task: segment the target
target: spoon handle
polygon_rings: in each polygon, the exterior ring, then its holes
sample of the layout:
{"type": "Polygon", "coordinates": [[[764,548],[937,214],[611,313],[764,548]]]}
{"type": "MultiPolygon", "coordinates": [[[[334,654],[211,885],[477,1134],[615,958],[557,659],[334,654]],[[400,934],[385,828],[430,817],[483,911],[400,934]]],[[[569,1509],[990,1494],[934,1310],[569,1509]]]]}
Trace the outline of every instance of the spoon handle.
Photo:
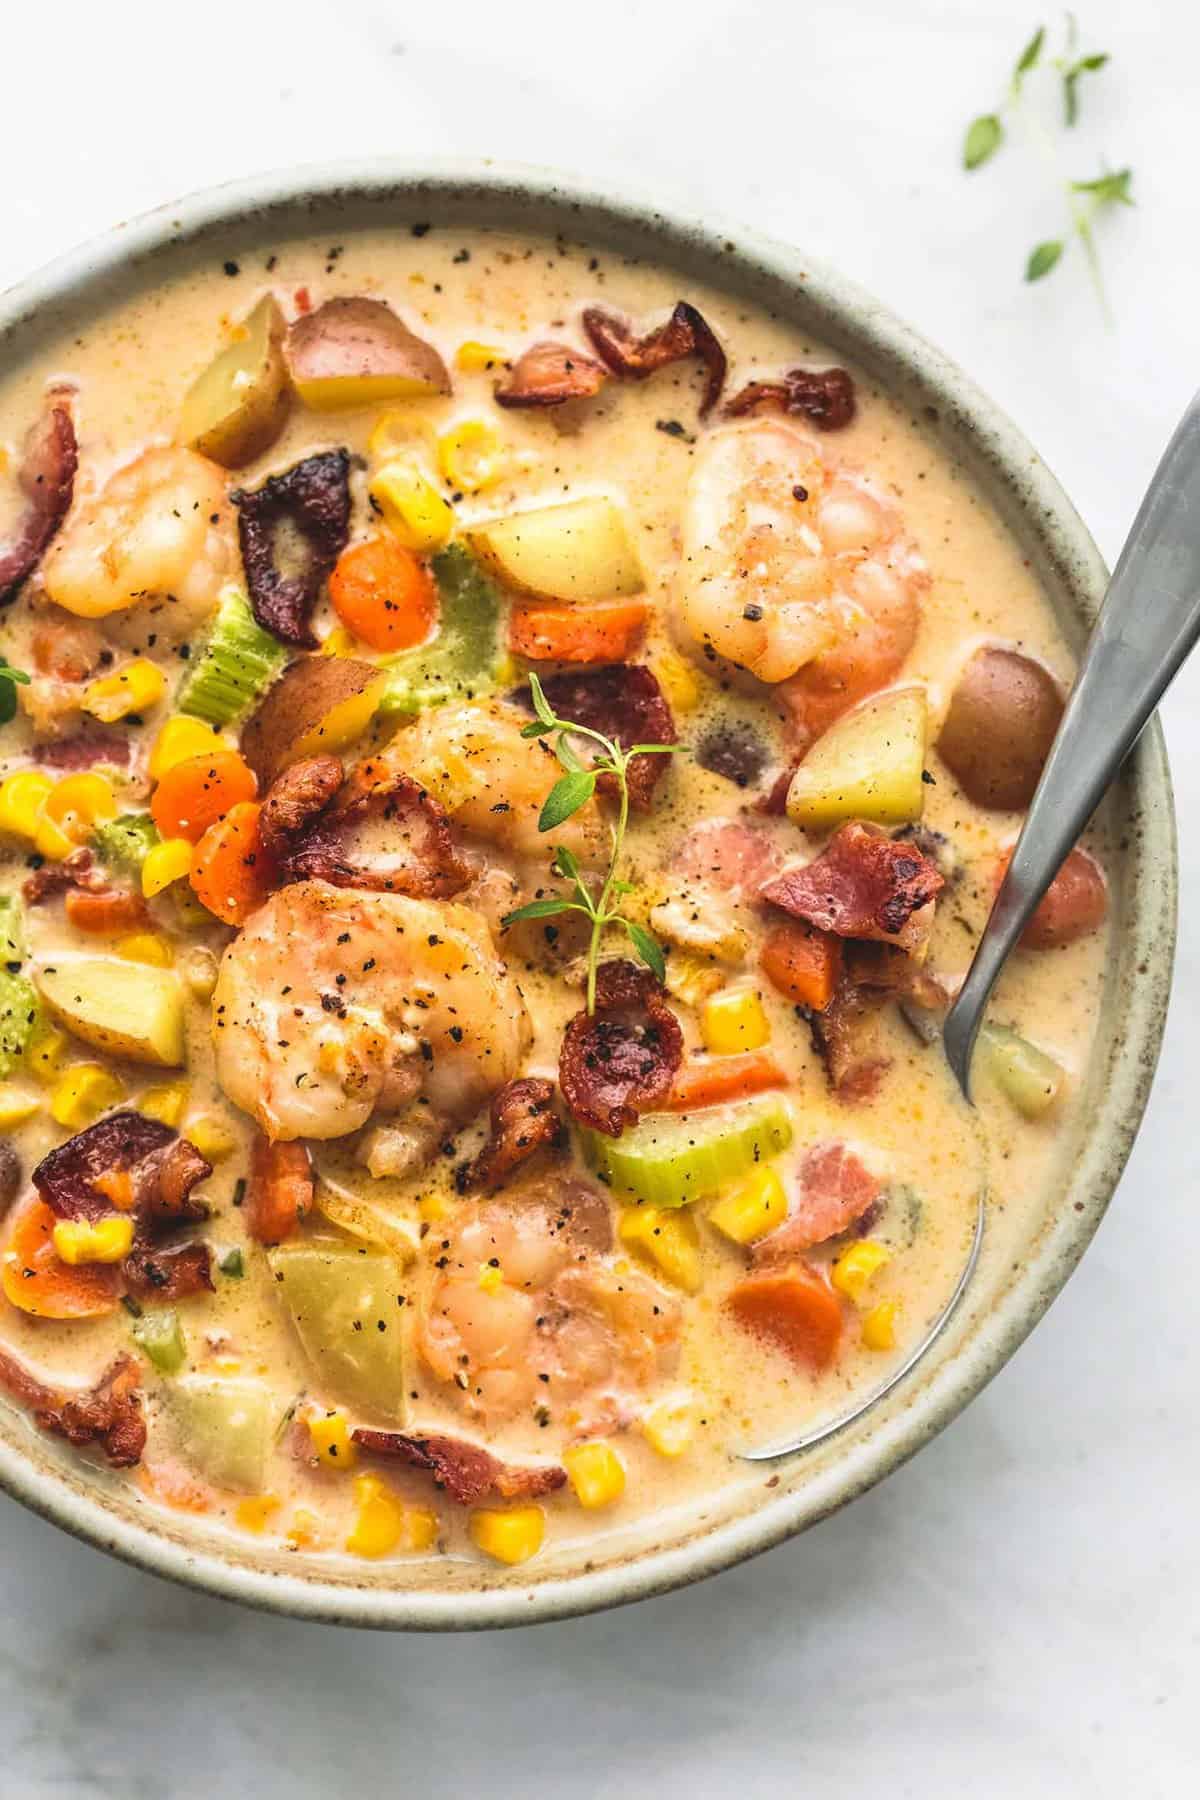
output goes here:
{"type": "Polygon", "coordinates": [[[1122,552],[1006,874],[962,988],[947,1015],[944,1028],[945,1051],[964,1092],[969,1095],[970,1057],[988,998],[1004,962],[1178,669],[1200,638],[1200,394],[1191,403],[1160,462],[1122,552]]]}

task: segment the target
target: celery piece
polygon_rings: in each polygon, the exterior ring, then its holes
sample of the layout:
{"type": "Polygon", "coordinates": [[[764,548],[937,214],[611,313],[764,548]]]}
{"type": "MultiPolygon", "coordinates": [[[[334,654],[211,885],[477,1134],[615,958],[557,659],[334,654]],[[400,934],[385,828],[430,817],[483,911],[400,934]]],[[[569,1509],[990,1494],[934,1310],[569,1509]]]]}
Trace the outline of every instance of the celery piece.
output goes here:
{"type": "Polygon", "coordinates": [[[186,1360],[186,1344],[177,1314],[174,1310],[143,1313],[134,1319],[131,1329],[131,1335],[156,1368],[165,1375],[176,1375],[186,1360]]]}
{"type": "Polygon", "coordinates": [[[130,812],[97,825],[92,835],[92,846],[96,853],[109,867],[130,875],[139,874],[148,853],[162,841],[150,814],[130,812]]]}
{"type": "Polygon", "coordinates": [[[400,1288],[396,1262],[388,1252],[331,1238],[283,1244],[267,1256],[280,1299],[290,1315],[301,1344],[319,1376],[321,1387],[349,1404],[393,1421],[402,1419],[405,1399],[400,1288]]]}
{"type": "Polygon", "coordinates": [[[24,1056],[38,1023],[38,999],[32,984],[22,972],[22,964],[27,953],[22,903],[16,895],[0,895],[0,1079],[7,1077],[24,1056]]]}
{"type": "Polygon", "coordinates": [[[207,642],[179,693],[179,710],[221,728],[237,717],[265,690],[288,655],[284,646],[257,623],[243,590],[229,585],[222,592],[207,642]]]}
{"type": "Polygon", "coordinates": [[[271,1445],[277,1408],[269,1390],[257,1381],[201,1377],[192,1375],[173,1383],[167,1392],[183,1455],[200,1474],[219,1488],[255,1493],[262,1491],[268,1451],[271,1445]]]}
{"type": "Polygon", "coordinates": [[[600,1178],[613,1187],[657,1208],[678,1207],[710,1194],[786,1148],[793,1137],[790,1110],[778,1096],[765,1096],[688,1113],[649,1114],[615,1140],[589,1129],[581,1134],[585,1157],[600,1178]]]}
{"type": "Polygon", "coordinates": [[[1067,1077],[1061,1065],[1011,1028],[988,1022],[981,1028],[978,1047],[983,1053],[984,1065],[1004,1095],[1024,1117],[1034,1120],[1043,1116],[1056,1104],[1067,1077]]]}
{"type": "Polygon", "coordinates": [[[413,714],[456,697],[467,698],[490,689],[497,682],[502,664],[499,648],[500,599],[496,588],[467,549],[460,544],[451,544],[433,558],[432,565],[441,601],[440,629],[430,644],[383,659],[382,665],[390,676],[378,709],[382,715],[413,714]]]}

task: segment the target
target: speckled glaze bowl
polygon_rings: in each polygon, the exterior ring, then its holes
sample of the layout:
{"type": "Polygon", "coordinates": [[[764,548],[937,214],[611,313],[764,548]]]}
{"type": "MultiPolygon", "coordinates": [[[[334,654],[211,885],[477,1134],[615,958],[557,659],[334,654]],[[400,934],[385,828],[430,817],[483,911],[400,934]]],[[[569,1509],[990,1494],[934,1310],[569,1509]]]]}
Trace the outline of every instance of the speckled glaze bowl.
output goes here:
{"type": "MultiPolygon", "coordinates": [[[[463,1561],[383,1567],[313,1559],[221,1533],[197,1519],[154,1512],[129,1488],[60,1449],[10,1406],[0,1407],[0,1481],[13,1497],[82,1538],[152,1572],[285,1614],[364,1626],[418,1629],[471,1629],[552,1619],[646,1597],[716,1572],[798,1533],[883,1478],[949,1422],[1026,1337],[1070,1274],[1109,1204],[1145,1107],[1164,1025],[1174,943],[1177,862],[1170,785],[1161,732],[1154,723],[1143,736],[1111,798],[1125,848],[1112,888],[1116,927],[1097,1044],[1061,1158],[1061,1181],[1018,1258],[981,1266],[961,1309],[925,1359],[888,1398],[851,1428],[814,1450],[773,1465],[748,1465],[738,1486],[593,1541],[586,1552],[564,1550],[508,1574],[463,1561]]],[[[1016,535],[1073,641],[1080,643],[1105,591],[1106,571],[1086,529],[1051,474],[1017,430],[951,362],[855,287],[791,249],[730,226],[701,223],[530,168],[370,163],[270,174],[200,194],[122,227],[59,260],[0,300],[0,366],[11,367],[51,335],[201,259],[233,255],[279,238],[414,224],[490,226],[585,240],[674,269],[769,309],[833,347],[897,394],[977,481],[1016,535]]]]}

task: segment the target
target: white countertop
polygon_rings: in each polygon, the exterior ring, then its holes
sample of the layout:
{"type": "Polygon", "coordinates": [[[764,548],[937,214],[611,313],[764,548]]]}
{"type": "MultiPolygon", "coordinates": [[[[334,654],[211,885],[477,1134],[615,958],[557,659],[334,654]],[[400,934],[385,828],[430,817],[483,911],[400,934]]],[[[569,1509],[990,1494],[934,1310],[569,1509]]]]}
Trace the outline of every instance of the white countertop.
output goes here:
{"type": "MultiPolygon", "coordinates": [[[[133,1798],[352,1794],[759,1797],[796,1793],[1156,1800],[1195,1791],[1200,1567],[1196,1398],[1200,1382],[1200,1251],[1191,1186],[1199,1171],[1193,1080],[1200,1048],[1200,662],[1184,674],[1165,708],[1181,821],[1183,889],[1179,975],[1163,1061],[1147,1119],[1115,1206],[1077,1275],[1023,1351],[957,1424],[880,1489],[794,1543],[700,1587],[608,1616],[477,1639],[403,1639],[284,1623],[170,1587],[117,1565],[0,1499],[0,1793],[133,1798]]],[[[288,0],[208,10],[111,0],[100,6],[5,8],[1,284],[119,219],[192,189],[264,167],[360,153],[492,154],[651,183],[667,202],[722,211],[797,242],[856,277],[963,363],[1030,433],[1111,557],[1200,369],[1199,18],[1192,0],[1081,0],[1085,48],[1112,51],[1114,63],[1086,89],[1073,173],[1132,163],[1139,207],[1105,224],[1103,251],[1118,327],[1108,332],[1076,265],[1029,289],[1018,278],[1030,244],[1058,229],[1057,200],[1015,154],[967,182],[956,166],[963,123],[992,102],[1039,13],[1012,0],[698,0],[661,8],[607,0],[585,34],[582,7],[459,0],[439,25],[425,9],[370,0],[288,0]]]]}

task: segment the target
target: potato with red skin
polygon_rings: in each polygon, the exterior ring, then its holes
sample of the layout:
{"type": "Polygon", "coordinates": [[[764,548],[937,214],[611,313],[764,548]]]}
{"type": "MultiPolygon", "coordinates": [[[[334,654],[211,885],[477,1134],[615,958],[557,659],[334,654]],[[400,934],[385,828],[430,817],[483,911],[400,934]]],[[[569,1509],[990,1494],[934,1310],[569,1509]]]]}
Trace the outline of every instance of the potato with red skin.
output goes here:
{"type": "Polygon", "coordinates": [[[1063,699],[1055,679],[1043,665],[1016,651],[997,645],[986,645],[976,651],[961,671],[937,742],[937,750],[971,802],[992,810],[1018,810],[1031,801],[1062,715],[1063,699]]]}
{"type": "Polygon", "coordinates": [[[369,725],[387,678],[376,666],[356,659],[315,654],[295,659],[269,689],[242,726],[239,749],[265,792],[287,766],[316,755],[338,754],[360,738],[369,725]]]}
{"type": "Polygon", "coordinates": [[[436,348],[414,334],[384,301],[358,296],[335,298],[294,321],[287,332],[285,355],[292,383],[303,404],[316,411],[348,410],[399,399],[451,392],[450,376],[436,348]]]}
{"type": "MultiPolygon", "coordinates": [[[[1035,912],[1020,941],[1022,947],[1031,950],[1046,950],[1060,948],[1098,930],[1106,918],[1108,901],[1106,876],[1096,859],[1085,849],[1077,846],[1069,853],[1035,912]]],[[[1011,859],[1011,851],[1001,859],[996,878],[998,888],[1011,859]]]]}

